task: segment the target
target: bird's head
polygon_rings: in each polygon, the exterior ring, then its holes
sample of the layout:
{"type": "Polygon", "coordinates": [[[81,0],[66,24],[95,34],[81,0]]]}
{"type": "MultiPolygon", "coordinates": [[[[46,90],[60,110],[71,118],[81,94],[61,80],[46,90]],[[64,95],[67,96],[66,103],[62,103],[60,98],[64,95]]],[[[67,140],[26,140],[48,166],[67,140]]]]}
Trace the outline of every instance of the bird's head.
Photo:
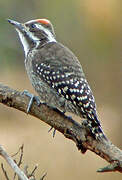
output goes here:
{"type": "Polygon", "coordinates": [[[25,53],[26,56],[28,52],[31,48],[37,48],[42,45],[49,42],[56,42],[55,35],[52,24],[51,24],[49,20],[45,19],[38,19],[29,21],[25,23],[20,23],[16,21],[8,19],[8,22],[14,26],[18,33],[21,41],[23,45],[25,53]]]}

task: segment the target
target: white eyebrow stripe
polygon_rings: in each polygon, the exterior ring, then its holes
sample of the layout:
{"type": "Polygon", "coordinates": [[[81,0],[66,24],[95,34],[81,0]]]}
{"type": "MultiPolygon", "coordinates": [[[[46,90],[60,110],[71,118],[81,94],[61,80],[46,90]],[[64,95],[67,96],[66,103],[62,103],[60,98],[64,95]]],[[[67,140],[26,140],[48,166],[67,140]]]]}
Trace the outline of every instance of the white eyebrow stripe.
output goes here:
{"type": "Polygon", "coordinates": [[[56,42],[56,40],[53,35],[49,30],[45,28],[40,24],[35,24],[37,28],[43,30],[47,35],[47,37],[49,41],[47,42],[56,42]]]}

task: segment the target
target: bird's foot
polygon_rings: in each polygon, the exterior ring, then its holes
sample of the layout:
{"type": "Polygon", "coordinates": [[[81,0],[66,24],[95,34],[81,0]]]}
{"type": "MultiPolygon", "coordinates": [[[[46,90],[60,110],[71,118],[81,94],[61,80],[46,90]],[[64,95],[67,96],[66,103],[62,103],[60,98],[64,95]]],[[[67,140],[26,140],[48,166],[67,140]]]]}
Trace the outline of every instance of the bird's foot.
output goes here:
{"type": "Polygon", "coordinates": [[[53,138],[54,138],[56,133],[56,129],[54,127],[54,131],[52,126],[48,131],[48,133],[51,131],[53,130],[53,138]]]}
{"type": "Polygon", "coordinates": [[[38,106],[41,104],[40,99],[39,100],[38,96],[35,96],[27,91],[28,90],[24,90],[22,93],[22,95],[26,95],[26,96],[30,97],[30,99],[27,109],[27,115],[29,113],[32,106],[34,100],[37,102],[38,106]]]}

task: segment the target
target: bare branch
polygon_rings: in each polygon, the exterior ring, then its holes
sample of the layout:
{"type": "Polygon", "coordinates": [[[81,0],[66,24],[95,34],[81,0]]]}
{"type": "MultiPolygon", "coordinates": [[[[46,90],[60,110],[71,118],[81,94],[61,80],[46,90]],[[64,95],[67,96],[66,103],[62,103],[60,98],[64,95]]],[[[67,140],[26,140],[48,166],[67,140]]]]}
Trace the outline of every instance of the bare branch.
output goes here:
{"type": "Polygon", "coordinates": [[[29,180],[23,172],[24,171],[21,171],[19,167],[17,165],[7,153],[0,144],[0,154],[6,161],[18,176],[21,180],[29,180]]]}
{"type": "MultiPolygon", "coordinates": [[[[18,167],[22,164],[23,154],[23,146],[24,148],[23,144],[19,149],[17,153],[14,155],[18,155],[19,151],[20,153],[20,157],[18,163],[13,160],[12,159],[3,148],[0,144],[0,154],[7,162],[14,171],[14,173],[15,171],[13,180],[15,179],[16,175],[18,175],[18,180],[36,180],[35,173],[35,172],[37,169],[38,165],[35,165],[34,169],[33,169],[30,174],[28,171],[28,166],[27,164],[24,168],[24,172],[20,170],[20,167],[18,167]]],[[[6,179],[6,180],[10,180],[9,179],[7,172],[4,168],[2,163],[1,162],[1,167],[3,172],[6,179]]],[[[39,179],[42,180],[43,180],[47,173],[46,173],[39,179]]]]}
{"type": "MultiPolygon", "coordinates": [[[[77,148],[83,153],[85,153],[87,149],[95,153],[110,163],[111,164],[107,167],[109,172],[112,171],[118,171],[122,173],[122,151],[111,143],[109,140],[102,139],[98,141],[99,140],[96,140],[90,135],[89,130],[84,126],[86,125],[81,125],[75,121],[67,117],[61,113],[52,109],[42,103],[39,107],[36,102],[34,102],[30,111],[29,114],[43,121],[53,127],[60,132],[67,138],[71,139],[72,140],[76,143],[77,148]]],[[[8,87],[1,84],[0,85],[0,102],[10,107],[15,108],[26,113],[27,108],[29,101],[29,97],[22,95],[22,93],[12,89],[8,87]]],[[[103,169],[99,169],[98,172],[107,172],[107,169],[106,171],[104,167],[103,169]]]]}

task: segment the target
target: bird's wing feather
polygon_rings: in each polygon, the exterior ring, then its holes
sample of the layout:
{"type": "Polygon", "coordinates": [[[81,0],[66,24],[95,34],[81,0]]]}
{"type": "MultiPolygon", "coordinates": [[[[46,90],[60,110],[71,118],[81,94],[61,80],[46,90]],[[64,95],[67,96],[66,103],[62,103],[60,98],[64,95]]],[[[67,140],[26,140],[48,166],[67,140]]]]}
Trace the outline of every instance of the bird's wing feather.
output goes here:
{"type": "Polygon", "coordinates": [[[80,63],[77,58],[70,50],[59,43],[48,43],[47,45],[43,46],[43,48],[38,49],[38,53],[35,53],[35,55],[33,59],[33,67],[35,72],[35,69],[41,79],[42,78],[47,84],[53,88],[61,95],[65,98],[73,103],[73,104],[81,109],[83,116],[89,119],[96,119],[97,121],[96,108],[95,101],[91,90],[86,80],[81,66],[80,63]]]}

